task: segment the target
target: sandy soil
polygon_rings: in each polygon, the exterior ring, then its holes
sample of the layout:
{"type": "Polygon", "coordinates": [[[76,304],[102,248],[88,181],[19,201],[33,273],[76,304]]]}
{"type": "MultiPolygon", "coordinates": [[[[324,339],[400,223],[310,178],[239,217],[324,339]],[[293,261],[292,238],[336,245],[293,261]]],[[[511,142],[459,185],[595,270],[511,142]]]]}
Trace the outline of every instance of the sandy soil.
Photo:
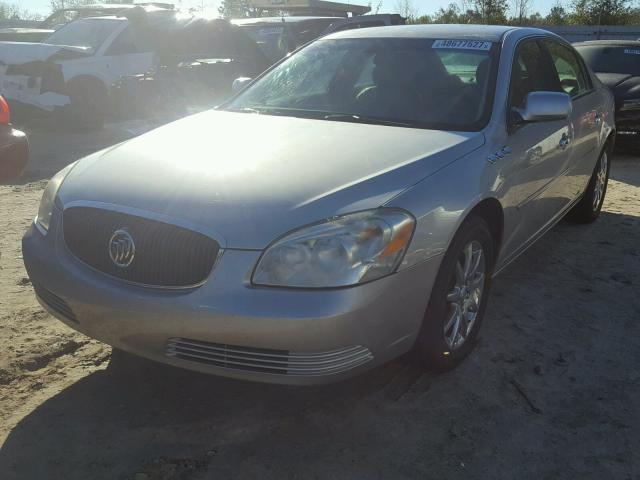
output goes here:
{"type": "MultiPolygon", "coordinates": [[[[36,301],[21,261],[20,238],[35,214],[44,181],[0,187],[0,479],[93,479],[312,478],[589,478],[640,479],[640,159],[620,155],[614,161],[609,191],[601,219],[588,227],[562,222],[497,278],[478,348],[458,370],[444,375],[427,374],[401,359],[347,382],[324,387],[299,388],[262,385],[201,375],[130,357],[110,358],[112,349],[71,330],[42,311],[36,301]]],[[[28,179],[44,178],[94,145],[127,137],[126,132],[111,132],[98,139],[64,139],[52,146],[52,138],[34,136],[34,156],[28,179]]]]}

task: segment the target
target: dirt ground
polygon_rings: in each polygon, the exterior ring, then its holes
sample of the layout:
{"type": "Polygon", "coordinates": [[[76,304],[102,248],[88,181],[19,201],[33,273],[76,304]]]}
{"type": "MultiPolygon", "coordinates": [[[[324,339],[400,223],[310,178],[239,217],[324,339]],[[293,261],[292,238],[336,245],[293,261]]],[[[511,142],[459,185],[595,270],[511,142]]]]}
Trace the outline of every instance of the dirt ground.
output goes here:
{"type": "Polygon", "coordinates": [[[441,376],[423,372],[402,358],[355,379],[329,386],[300,388],[257,384],[202,375],[128,357],[111,359],[111,349],[64,326],[39,308],[22,264],[20,238],[35,214],[45,179],[59,168],[94,149],[129,137],[135,129],[110,127],[100,134],[81,136],[37,133],[32,136],[33,157],[26,184],[0,186],[0,479],[114,479],[159,480],[233,478],[307,479],[430,478],[640,479],[640,158],[618,155],[613,162],[612,178],[602,216],[596,223],[582,227],[563,221],[497,278],[477,349],[459,369],[441,376]]]}

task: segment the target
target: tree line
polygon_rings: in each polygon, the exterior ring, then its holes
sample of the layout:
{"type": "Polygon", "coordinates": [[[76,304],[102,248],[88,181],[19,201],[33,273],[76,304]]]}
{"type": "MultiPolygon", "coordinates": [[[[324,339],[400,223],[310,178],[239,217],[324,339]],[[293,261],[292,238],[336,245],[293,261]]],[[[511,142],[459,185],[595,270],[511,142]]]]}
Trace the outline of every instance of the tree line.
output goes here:
{"type": "MultiPolygon", "coordinates": [[[[534,0],[463,0],[451,3],[446,7],[442,7],[432,14],[419,14],[412,0],[397,0],[394,13],[398,13],[407,19],[407,23],[455,23],[535,25],[640,25],[640,0],[581,0],[557,1],[545,16],[534,9],[534,0]]],[[[255,16],[257,12],[250,7],[247,0],[222,0],[219,10],[223,18],[234,18],[255,16]]],[[[0,19],[38,19],[42,16],[31,14],[17,5],[0,1],[0,19]]],[[[50,0],[51,10],[96,2],[92,0],[50,0]]],[[[372,7],[372,13],[382,13],[382,0],[378,0],[372,7]]],[[[107,3],[127,3],[126,0],[107,0],[107,3]]]]}
{"type": "Polygon", "coordinates": [[[545,16],[534,9],[532,0],[464,0],[459,3],[452,3],[430,15],[418,15],[410,0],[400,0],[396,7],[401,15],[407,18],[407,23],[453,23],[531,25],[636,25],[640,24],[640,2],[636,0],[572,0],[568,2],[557,1],[545,16]]]}

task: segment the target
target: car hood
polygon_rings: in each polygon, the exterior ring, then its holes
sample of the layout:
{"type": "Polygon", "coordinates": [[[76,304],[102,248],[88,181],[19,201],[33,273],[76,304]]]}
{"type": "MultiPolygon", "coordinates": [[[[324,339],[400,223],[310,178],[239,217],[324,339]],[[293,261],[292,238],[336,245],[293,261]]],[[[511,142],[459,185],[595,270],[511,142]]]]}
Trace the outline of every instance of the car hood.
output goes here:
{"type": "Polygon", "coordinates": [[[67,177],[59,193],[59,199],[65,207],[86,204],[104,204],[109,208],[127,207],[142,212],[150,212],[213,235],[227,248],[262,249],[277,237],[295,228],[343,213],[378,207],[417,182],[484,143],[483,133],[460,133],[231,112],[207,111],[164,126],[80,161],[67,177]]]}
{"type": "Polygon", "coordinates": [[[601,74],[596,74],[602,82],[609,87],[614,95],[617,109],[620,109],[624,101],[628,99],[635,99],[640,98],[640,76],[628,74],[601,74]]]}
{"type": "Polygon", "coordinates": [[[45,61],[58,52],[65,50],[90,54],[91,48],[73,46],[51,45],[50,44],[26,42],[0,42],[0,64],[14,65],[18,65],[34,61],[45,61]]]}

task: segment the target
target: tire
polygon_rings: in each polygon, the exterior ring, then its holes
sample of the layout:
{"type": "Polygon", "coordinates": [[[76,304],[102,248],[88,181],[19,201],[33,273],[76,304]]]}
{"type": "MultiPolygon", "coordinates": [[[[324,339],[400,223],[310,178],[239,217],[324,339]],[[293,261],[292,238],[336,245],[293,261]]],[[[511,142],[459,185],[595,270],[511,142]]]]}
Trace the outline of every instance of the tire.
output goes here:
{"type": "Polygon", "coordinates": [[[491,275],[494,263],[494,242],[488,224],[482,217],[470,216],[459,229],[442,261],[431,295],[414,351],[419,361],[428,368],[438,371],[447,371],[456,367],[473,349],[484,316],[491,283],[491,275]],[[481,257],[476,274],[482,273],[482,279],[472,277],[471,288],[463,281],[459,266],[464,270],[464,263],[469,254],[471,248],[471,267],[475,262],[474,252],[481,251],[481,257]],[[466,312],[464,316],[458,315],[459,324],[457,336],[454,332],[456,322],[454,316],[457,308],[457,313],[466,312]],[[479,300],[476,296],[479,287],[479,300]],[[460,289],[459,283],[465,287],[460,289]]]}
{"type": "Polygon", "coordinates": [[[103,128],[105,115],[108,104],[108,95],[105,87],[99,80],[90,78],[77,78],[69,81],[67,88],[68,94],[70,98],[70,104],[67,111],[67,116],[68,124],[73,131],[78,131],[83,132],[99,130],[103,128]]]}
{"type": "Polygon", "coordinates": [[[608,147],[604,148],[597,162],[583,197],[573,208],[570,213],[570,218],[577,223],[590,223],[596,220],[600,213],[606,193],[610,169],[610,159],[611,153],[608,147]]]}

